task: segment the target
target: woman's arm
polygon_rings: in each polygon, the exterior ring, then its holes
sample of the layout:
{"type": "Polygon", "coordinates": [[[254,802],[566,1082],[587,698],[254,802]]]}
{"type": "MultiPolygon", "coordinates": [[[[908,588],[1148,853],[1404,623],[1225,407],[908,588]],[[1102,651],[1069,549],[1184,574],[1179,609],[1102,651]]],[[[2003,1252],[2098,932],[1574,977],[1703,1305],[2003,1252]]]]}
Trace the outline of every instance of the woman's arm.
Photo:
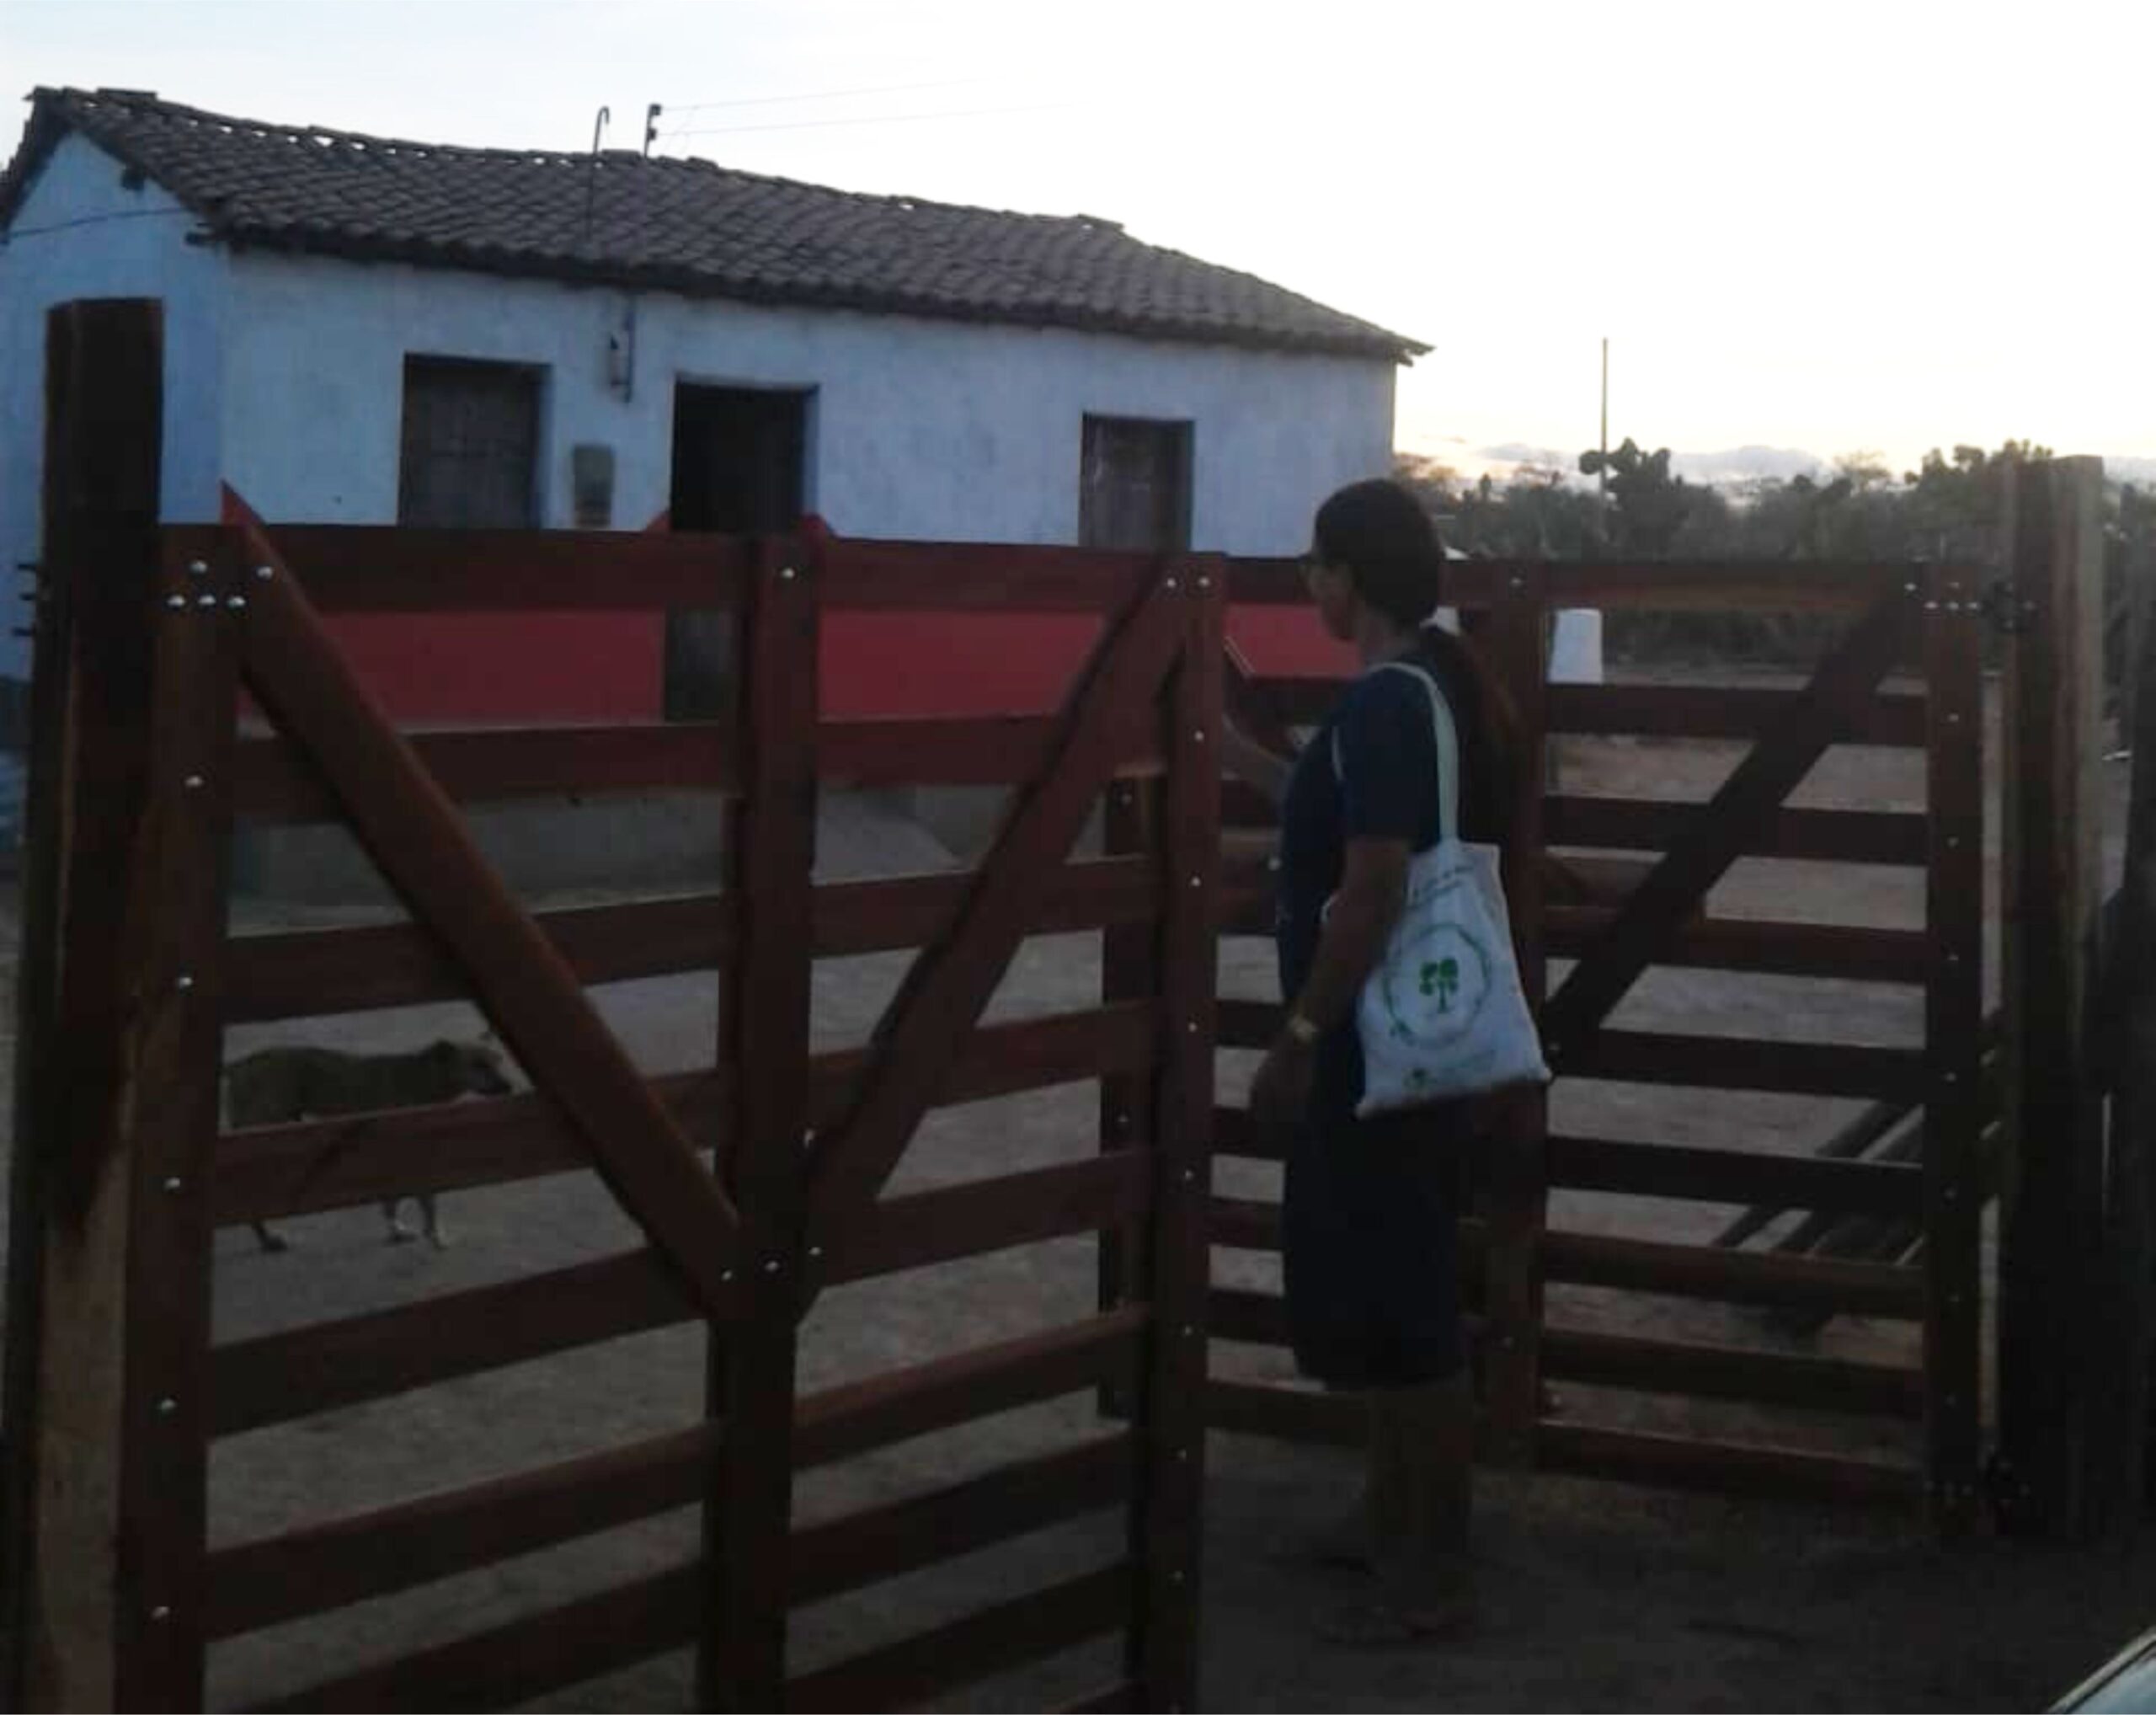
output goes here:
{"type": "Polygon", "coordinates": [[[1283,802],[1293,762],[1258,744],[1230,719],[1226,720],[1222,759],[1227,770],[1265,793],[1276,807],[1283,802]]]}
{"type": "Polygon", "coordinates": [[[1327,915],[1308,976],[1288,1011],[1289,1023],[1268,1052],[1251,1087],[1250,1110],[1260,1122],[1288,1123],[1299,1117],[1308,1104],[1317,1039],[1348,1017],[1364,982],[1380,961],[1405,903],[1411,847],[1405,840],[1358,838],[1347,841],[1342,883],[1327,915]]]}

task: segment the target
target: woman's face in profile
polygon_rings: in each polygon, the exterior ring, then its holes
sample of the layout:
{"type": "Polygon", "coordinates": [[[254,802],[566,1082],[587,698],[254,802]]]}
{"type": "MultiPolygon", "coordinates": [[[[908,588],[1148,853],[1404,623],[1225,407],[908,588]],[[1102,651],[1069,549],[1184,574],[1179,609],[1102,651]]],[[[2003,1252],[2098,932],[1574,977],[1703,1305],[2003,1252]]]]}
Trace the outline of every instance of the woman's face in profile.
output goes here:
{"type": "Polygon", "coordinates": [[[1345,567],[1327,563],[1315,547],[1301,558],[1300,564],[1305,585],[1329,635],[1341,641],[1353,641],[1355,595],[1352,580],[1345,567]]]}

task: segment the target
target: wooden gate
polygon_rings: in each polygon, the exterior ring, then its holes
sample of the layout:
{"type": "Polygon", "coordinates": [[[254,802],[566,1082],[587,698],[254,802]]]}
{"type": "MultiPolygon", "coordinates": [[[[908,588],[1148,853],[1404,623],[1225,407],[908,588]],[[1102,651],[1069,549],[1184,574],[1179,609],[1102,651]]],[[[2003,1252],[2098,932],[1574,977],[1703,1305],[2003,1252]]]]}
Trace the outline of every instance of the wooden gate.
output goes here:
{"type": "MultiPolygon", "coordinates": [[[[1203,1427],[1203,1152],[1210,1112],[1221,568],[1209,558],[769,539],[265,526],[232,496],[222,527],[156,527],[157,325],[138,304],[61,312],[73,403],[55,441],[63,457],[148,449],[129,519],[102,484],[56,523],[40,580],[38,741],[25,954],[8,1406],[14,1689],[23,1707],[440,1707],[510,1704],[693,1644],[703,1707],[891,1707],[1106,1639],[1085,1707],[1192,1706],[1203,1427]],[[403,734],[374,712],[322,617],[363,609],[497,614],[675,607],[730,612],[744,637],[737,718],[712,724],[403,734]],[[708,1387],[674,1429],[338,1512],[301,1495],[274,1528],[230,1536],[220,1505],[304,1435],[417,1390],[482,1445],[501,1429],[474,1377],[698,1322],[709,1330],[708,1387]],[[531,1184],[589,1167],[627,1215],[630,1248],[328,1317],[290,1312],[228,1338],[212,1259],[217,1231],[412,1193],[531,1184]],[[531,1078],[528,1095],[220,1132],[218,1077],[227,1028],[469,996],[531,1078]],[[1059,716],[972,723],[819,721],[816,666],[825,612],[888,607],[1050,611],[1097,617],[1098,641],[1059,716]],[[848,1283],[1113,1228],[1136,1236],[1135,1292],[1093,1315],[1089,1269],[1068,1319],[812,1391],[798,1386],[798,1333],[819,1297],[848,1283]],[[666,788],[718,793],[728,804],[725,884],[691,897],[531,912],[501,883],[463,816],[467,802],[666,788]],[[882,1194],[931,1109],[1106,1075],[1135,1093],[1121,1148],[1027,1170],[882,1194]],[[1005,784],[1014,794],[992,849],[975,871],[841,884],[814,880],[819,785],[1005,784]],[[235,827],[328,818],[351,829],[409,911],[408,922],[231,934],[226,882],[235,827]],[[1022,1457],[804,1521],[793,1499],[805,1475],[941,1430],[1114,1383],[1134,1404],[1128,1426],[1081,1425],[1022,1457]],[[1088,1517],[1100,1526],[1075,1550],[988,1573],[986,1606],[864,1650],[845,1629],[805,1671],[787,1643],[806,1607],[1088,1517]],[[984,1025],[981,1016],[1025,936],[1111,927],[1150,939],[1154,981],[1113,1003],[984,1025]],[[718,1030],[701,1070],[654,1080],[633,1065],[584,986],[716,969],[718,1030]],[[643,1549],[567,1601],[454,1600],[456,1578],[665,1516],[702,1521],[670,1557],[643,1549]],[[866,1047],[812,1052],[811,987],[816,962],[922,946],[866,1047]],[[1070,858],[1102,792],[1132,777],[1157,783],[1168,831],[1154,858],[1070,858]],[[352,1606],[435,1587],[483,1623],[365,1622],[352,1606]],[[333,1643],[307,1623],[342,1613],[333,1643]]],[[[564,1413],[608,1423],[610,1401],[586,1395],[564,1413]]]]}
{"type": "MultiPolygon", "coordinates": [[[[1530,761],[1555,782],[1531,806],[1510,889],[1526,970],[1558,1077],[1543,1122],[1490,1148],[1465,1250],[1479,1330],[1486,1459],[1545,1469],[1807,1496],[1931,1502],[1950,1525],[1971,1515],[1979,1464],[1983,804],[1979,590],[1969,571],[1940,567],[1577,565],[1456,562],[1450,588],[1523,715],[1530,761]],[[1835,633],[1807,678],[1784,686],[1545,685],[1546,620],[1556,608],[1808,614],[1835,633]],[[1833,1028],[1732,1027],[1725,978],[1684,1007],[1653,987],[1704,973],[1849,985],[1901,1009],[1900,1029],[1854,1042],[1833,1028]],[[1581,735],[1647,748],[1677,740],[1742,743],[1687,799],[1574,788],[1566,741],[1581,735]],[[1741,859],[1854,866],[1904,909],[1859,922],[1776,907],[1770,888],[1731,909],[1715,896],[1741,859]],[[1792,806],[1789,797],[1838,745],[1914,754],[1895,808],[1792,806]],[[1770,1135],[1641,1102],[1663,1087],[1687,1087],[1700,1106],[1748,1091],[1782,1103],[1770,1135]],[[1848,1317],[1825,1342],[1772,1336],[1729,1306],[1772,1307],[1808,1323],[1848,1317]]],[[[1277,1281],[1278,1141],[1227,1107],[1216,1116],[1213,1424],[1257,1433],[1351,1440],[1361,1433],[1356,1403],[1288,1386],[1277,1281]]],[[[1230,923],[1223,969],[1245,973],[1220,1003],[1222,1047],[1261,1047],[1278,1028],[1268,977],[1235,937],[1270,928],[1254,890],[1230,923]]],[[[1282,730],[1320,719],[1337,685],[1235,676],[1228,692],[1247,723],[1282,730]]],[[[1302,601],[1291,568],[1238,563],[1232,596],[1239,604],[1302,601]]],[[[1229,797],[1230,823],[1262,831],[1265,809],[1241,793],[1229,797]]]]}

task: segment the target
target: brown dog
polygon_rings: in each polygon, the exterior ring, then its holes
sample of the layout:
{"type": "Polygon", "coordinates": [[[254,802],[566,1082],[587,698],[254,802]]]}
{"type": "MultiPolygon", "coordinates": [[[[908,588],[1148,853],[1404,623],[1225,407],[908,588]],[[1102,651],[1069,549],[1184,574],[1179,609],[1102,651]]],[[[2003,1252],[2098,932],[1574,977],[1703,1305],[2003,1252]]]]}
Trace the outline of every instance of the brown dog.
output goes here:
{"type": "MultiPolygon", "coordinates": [[[[242,1128],[451,1101],[466,1094],[504,1095],[512,1090],[498,1051],[486,1043],[442,1040],[409,1053],[363,1055],[311,1046],[276,1047],[259,1050],[226,1066],[227,1120],[233,1128],[242,1128]]],[[[417,1193],[425,1237],[437,1248],[444,1247],[433,1193],[417,1193]]],[[[403,1242],[414,1237],[399,1219],[400,1197],[382,1203],[392,1242],[403,1242]]],[[[284,1251],[290,1242],[259,1221],[251,1226],[264,1252],[284,1251]]]]}

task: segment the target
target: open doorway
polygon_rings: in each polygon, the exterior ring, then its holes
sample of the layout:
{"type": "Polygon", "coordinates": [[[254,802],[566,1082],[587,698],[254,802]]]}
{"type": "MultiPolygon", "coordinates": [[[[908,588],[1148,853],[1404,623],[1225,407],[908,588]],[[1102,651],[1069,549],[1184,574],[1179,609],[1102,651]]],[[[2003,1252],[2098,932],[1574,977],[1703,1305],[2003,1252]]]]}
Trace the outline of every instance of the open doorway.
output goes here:
{"type": "MultiPolygon", "coordinates": [[[[681,382],[676,385],[670,505],[671,529],[740,534],[787,529],[799,521],[804,508],[808,391],[751,389],[681,382]]],[[[664,656],[663,711],[669,720],[709,720],[726,713],[733,692],[736,646],[730,618],[723,613],[682,610],[668,615],[664,656]]]]}

